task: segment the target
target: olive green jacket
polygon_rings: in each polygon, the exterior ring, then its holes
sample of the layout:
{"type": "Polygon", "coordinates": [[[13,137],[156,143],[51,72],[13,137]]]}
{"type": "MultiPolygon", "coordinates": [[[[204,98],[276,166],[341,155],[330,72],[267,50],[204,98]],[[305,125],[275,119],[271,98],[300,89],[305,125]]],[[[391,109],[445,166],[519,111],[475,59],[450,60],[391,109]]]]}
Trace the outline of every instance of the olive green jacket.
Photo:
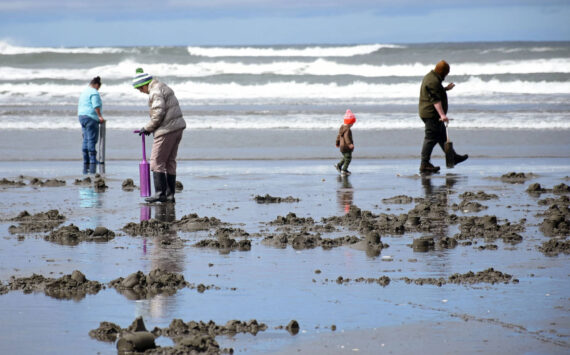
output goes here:
{"type": "Polygon", "coordinates": [[[421,85],[419,101],[419,117],[426,119],[434,118],[439,119],[439,115],[434,107],[434,103],[441,102],[443,111],[447,114],[448,107],[448,103],[446,91],[442,84],[442,78],[433,70],[423,77],[421,85]]]}

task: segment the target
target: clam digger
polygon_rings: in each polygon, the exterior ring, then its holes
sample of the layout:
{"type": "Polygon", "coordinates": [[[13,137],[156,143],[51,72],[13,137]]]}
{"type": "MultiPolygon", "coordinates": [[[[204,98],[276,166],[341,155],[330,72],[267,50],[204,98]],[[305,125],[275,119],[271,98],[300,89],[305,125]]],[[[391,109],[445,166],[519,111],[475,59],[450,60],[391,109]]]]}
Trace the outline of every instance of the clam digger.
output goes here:
{"type": "Polygon", "coordinates": [[[155,194],[145,199],[148,203],[163,202],[175,203],[177,156],[178,148],[181,141],[186,124],[178,101],[172,89],[149,74],[144,72],[142,68],[137,68],[133,83],[133,87],[142,93],[149,95],[148,101],[150,120],[140,131],[139,135],[148,135],[153,134],[153,142],[150,161],[150,167],[154,182],[155,194]]]}

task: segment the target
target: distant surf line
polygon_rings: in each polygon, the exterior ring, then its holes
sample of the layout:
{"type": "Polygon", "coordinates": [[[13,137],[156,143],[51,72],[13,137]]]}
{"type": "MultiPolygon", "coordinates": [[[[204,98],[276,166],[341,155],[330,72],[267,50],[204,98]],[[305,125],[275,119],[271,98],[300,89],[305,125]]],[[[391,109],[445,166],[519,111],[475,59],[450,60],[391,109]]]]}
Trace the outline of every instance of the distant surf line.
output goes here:
{"type": "MultiPolygon", "coordinates": [[[[198,80],[189,80],[172,84],[178,98],[182,102],[192,101],[252,99],[262,102],[272,102],[292,100],[353,100],[357,102],[364,100],[381,100],[406,99],[417,100],[418,83],[369,83],[357,80],[347,84],[339,84],[335,82],[323,83],[313,83],[301,81],[278,81],[261,84],[246,84],[234,82],[216,83],[203,82],[198,80]]],[[[490,98],[499,102],[505,100],[515,102],[523,100],[530,102],[532,98],[523,97],[517,99],[517,95],[537,94],[542,96],[537,100],[547,102],[546,94],[568,96],[570,92],[570,82],[534,81],[524,81],[520,80],[502,81],[495,79],[486,80],[476,77],[470,77],[464,81],[456,81],[457,86],[452,94],[455,99],[476,97],[481,99],[490,98]]],[[[51,105],[55,102],[66,102],[70,99],[74,100],[84,85],[76,83],[16,83],[2,82],[0,86],[0,104],[47,102],[51,105]]],[[[105,86],[101,93],[105,100],[127,103],[141,103],[141,96],[126,83],[110,84],[105,86]]]]}
{"type": "Polygon", "coordinates": [[[116,47],[26,47],[13,45],[5,41],[0,41],[0,55],[11,55],[34,54],[48,53],[71,54],[106,54],[129,53],[136,53],[140,52],[136,48],[116,47]]]}
{"type": "Polygon", "coordinates": [[[318,46],[296,47],[255,47],[251,46],[247,47],[207,47],[191,46],[187,48],[189,54],[198,56],[209,57],[349,57],[370,54],[382,49],[397,49],[406,48],[405,46],[392,44],[362,44],[364,45],[341,46],[318,46]]]}

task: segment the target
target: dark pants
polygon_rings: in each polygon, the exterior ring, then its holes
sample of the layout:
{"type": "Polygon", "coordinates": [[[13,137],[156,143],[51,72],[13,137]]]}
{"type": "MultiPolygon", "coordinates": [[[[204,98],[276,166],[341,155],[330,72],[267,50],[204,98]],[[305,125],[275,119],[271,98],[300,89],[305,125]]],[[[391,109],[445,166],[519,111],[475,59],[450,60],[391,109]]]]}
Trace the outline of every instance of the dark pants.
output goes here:
{"type": "Polygon", "coordinates": [[[82,127],[83,142],[82,145],[84,164],[96,164],[96,144],[98,139],[99,131],[99,121],[92,118],[84,115],[85,116],[79,116],[79,121],[82,127]]]}
{"type": "Polygon", "coordinates": [[[343,155],[343,157],[338,164],[341,170],[347,171],[348,169],[348,167],[352,159],[352,152],[345,152],[347,153],[342,153],[343,155]]]}
{"type": "Polygon", "coordinates": [[[425,125],[425,135],[421,153],[421,163],[429,163],[433,149],[436,144],[439,144],[442,150],[444,150],[444,145],[447,139],[446,132],[446,128],[444,123],[437,118],[421,118],[425,125]]]}

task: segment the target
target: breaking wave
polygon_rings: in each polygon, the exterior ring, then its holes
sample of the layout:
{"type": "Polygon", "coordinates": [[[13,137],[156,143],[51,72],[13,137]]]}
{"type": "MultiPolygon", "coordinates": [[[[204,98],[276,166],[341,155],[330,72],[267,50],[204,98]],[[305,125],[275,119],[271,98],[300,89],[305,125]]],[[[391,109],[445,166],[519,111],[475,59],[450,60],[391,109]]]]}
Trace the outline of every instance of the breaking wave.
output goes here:
{"type": "MultiPolygon", "coordinates": [[[[422,77],[434,66],[420,63],[394,65],[346,64],[324,59],[317,59],[309,62],[297,61],[277,61],[269,63],[247,63],[222,61],[185,64],[167,63],[142,63],[131,60],[126,60],[113,64],[81,69],[44,68],[40,69],[33,69],[4,66],[0,67],[0,79],[6,80],[62,79],[67,80],[86,80],[94,76],[98,75],[105,79],[131,79],[133,68],[142,67],[148,72],[155,76],[164,77],[179,77],[183,78],[233,74],[244,75],[281,75],[298,76],[307,75],[324,76],[347,75],[366,77],[422,77]]],[[[511,74],[546,73],[570,73],[570,58],[554,58],[519,61],[503,61],[491,63],[459,63],[452,66],[450,75],[488,75],[511,74]]]]}
{"type": "MultiPolygon", "coordinates": [[[[356,81],[348,85],[312,83],[294,81],[274,82],[256,85],[246,85],[234,82],[218,84],[195,81],[187,81],[171,85],[181,103],[185,105],[202,104],[209,102],[239,104],[243,99],[253,103],[266,104],[300,102],[307,103],[314,102],[335,104],[336,101],[380,104],[409,103],[417,103],[419,83],[378,84],[356,81]]],[[[552,94],[552,100],[557,100],[556,96],[562,96],[565,101],[570,90],[570,82],[525,81],[517,80],[512,81],[484,80],[477,77],[472,77],[463,82],[456,82],[457,86],[449,94],[455,102],[482,99],[498,103],[520,103],[545,100],[544,94],[552,94]],[[534,98],[528,95],[541,95],[534,98]]],[[[51,105],[75,104],[78,96],[85,86],[78,84],[45,83],[41,84],[27,83],[0,83],[0,104],[8,105],[45,103],[51,105]]],[[[138,105],[145,101],[147,97],[132,89],[130,81],[124,83],[104,85],[101,92],[104,102],[122,105],[138,105]]]]}
{"type": "Polygon", "coordinates": [[[406,48],[402,46],[390,44],[370,44],[368,45],[342,46],[327,47],[319,46],[299,48],[274,48],[252,47],[188,47],[187,49],[190,55],[208,57],[350,57],[360,55],[364,55],[372,53],[384,48],[406,48]]]}

